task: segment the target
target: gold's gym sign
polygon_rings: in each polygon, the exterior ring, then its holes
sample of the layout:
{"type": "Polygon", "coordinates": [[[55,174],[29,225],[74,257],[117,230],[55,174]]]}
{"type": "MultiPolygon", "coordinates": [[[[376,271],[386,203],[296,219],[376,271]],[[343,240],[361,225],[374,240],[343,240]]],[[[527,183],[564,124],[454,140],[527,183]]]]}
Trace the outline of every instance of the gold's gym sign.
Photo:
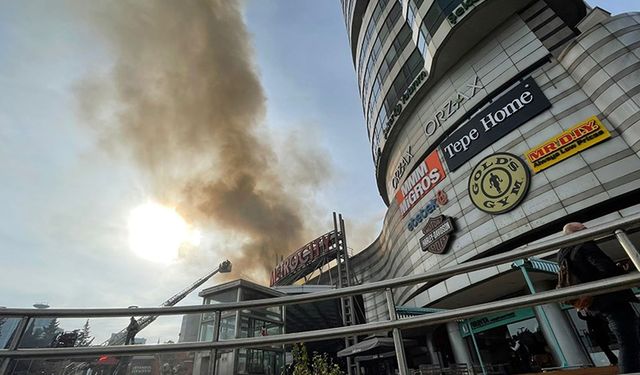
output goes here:
{"type": "Polygon", "coordinates": [[[504,213],[516,207],[524,198],[528,190],[530,183],[530,175],[529,170],[524,162],[515,155],[507,153],[496,153],[486,157],[479,162],[472,171],[469,180],[469,195],[473,204],[482,211],[492,214],[499,214],[504,213]]]}
{"type": "Polygon", "coordinates": [[[533,171],[536,173],[552,166],[559,162],[607,139],[611,136],[608,130],[598,119],[596,116],[593,116],[554,137],[531,149],[525,153],[526,158],[533,171]]]}

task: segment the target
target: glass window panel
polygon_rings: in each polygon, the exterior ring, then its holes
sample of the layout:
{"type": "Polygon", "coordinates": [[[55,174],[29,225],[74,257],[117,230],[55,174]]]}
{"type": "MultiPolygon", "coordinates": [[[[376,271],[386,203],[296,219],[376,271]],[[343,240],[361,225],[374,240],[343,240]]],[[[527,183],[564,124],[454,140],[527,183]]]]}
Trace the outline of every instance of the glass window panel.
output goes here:
{"type": "Polygon", "coordinates": [[[219,337],[220,341],[232,339],[235,337],[235,313],[234,315],[227,317],[221,319],[220,324],[220,330],[219,337]]]}

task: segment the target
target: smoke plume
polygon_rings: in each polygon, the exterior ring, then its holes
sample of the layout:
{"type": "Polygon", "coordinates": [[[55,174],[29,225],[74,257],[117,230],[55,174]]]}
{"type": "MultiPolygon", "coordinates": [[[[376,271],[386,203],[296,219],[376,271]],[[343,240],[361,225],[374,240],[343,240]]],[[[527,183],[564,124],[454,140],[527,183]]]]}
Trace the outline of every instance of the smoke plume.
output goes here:
{"type": "MultiPolygon", "coordinates": [[[[239,2],[228,0],[131,0],[127,1],[83,2],[74,3],[99,35],[105,38],[111,55],[115,56],[115,63],[106,75],[86,77],[76,88],[80,114],[100,135],[103,144],[114,153],[126,153],[148,178],[152,196],[162,202],[178,206],[178,211],[191,222],[220,229],[246,237],[241,249],[229,255],[236,269],[263,271],[259,277],[263,279],[274,265],[276,254],[283,254],[308,241],[303,211],[314,204],[296,197],[295,190],[279,174],[291,160],[279,161],[261,125],[265,112],[265,95],[253,62],[253,52],[239,2]]],[[[300,181],[316,184],[329,174],[330,168],[321,160],[304,160],[304,152],[298,152],[302,166],[313,164],[314,168],[294,168],[307,174],[295,177],[300,181]]]]}

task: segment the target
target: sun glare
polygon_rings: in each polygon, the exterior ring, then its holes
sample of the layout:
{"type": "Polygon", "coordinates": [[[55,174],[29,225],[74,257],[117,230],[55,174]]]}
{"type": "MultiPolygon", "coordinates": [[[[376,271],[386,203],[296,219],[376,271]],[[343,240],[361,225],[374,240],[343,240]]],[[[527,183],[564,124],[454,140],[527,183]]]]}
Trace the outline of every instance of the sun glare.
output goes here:
{"type": "Polygon", "coordinates": [[[177,260],[179,248],[185,243],[196,245],[200,244],[200,235],[199,231],[192,229],[174,209],[156,203],[150,202],[133,209],[130,214],[128,223],[129,235],[129,243],[132,250],[139,256],[146,259],[166,263],[177,260]]]}

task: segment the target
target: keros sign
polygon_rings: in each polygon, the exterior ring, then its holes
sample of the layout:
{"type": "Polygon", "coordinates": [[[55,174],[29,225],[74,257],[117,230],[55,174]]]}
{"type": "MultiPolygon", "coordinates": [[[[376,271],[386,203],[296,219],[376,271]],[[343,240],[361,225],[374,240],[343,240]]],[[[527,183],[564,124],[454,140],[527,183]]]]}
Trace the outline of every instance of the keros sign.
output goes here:
{"type": "Polygon", "coordinates": [[[330,254],[335,255],[337,247],[336,244],[336,236],[334,231],[333,231],[315,239],[290,255],[279,264],[275,268],[271,273],[270,286],[273,286],[277,284],[288,276],[298,273],[303,270],[308,266],[313,266],[315,261],[324,256],[330,254]]]}
{"type": "Polygon", "coordinates": [[[436,186],[447,176],[436,149],[427,156],[423,162],[419,164],[413,172],[409,175],[396,194],[396,200],[399,205],[402,217],[436,186]]]}

